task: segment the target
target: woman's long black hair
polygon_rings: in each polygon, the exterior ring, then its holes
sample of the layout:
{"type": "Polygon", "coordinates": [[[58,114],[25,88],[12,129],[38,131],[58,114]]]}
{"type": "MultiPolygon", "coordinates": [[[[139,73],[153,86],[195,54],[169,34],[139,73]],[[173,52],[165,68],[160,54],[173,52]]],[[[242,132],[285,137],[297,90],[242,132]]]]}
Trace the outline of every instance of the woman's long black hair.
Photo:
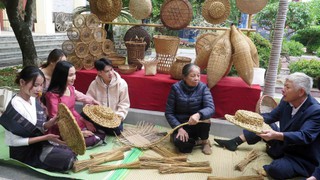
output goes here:
{"type": "Polygon", "coordinates": [[[63,95],[67,87],[67,81],[69,73],[69,69],[74,66],[69,62],[67,61],[59,61],[56,65],[52,75],[52,78],[49,86],[47,91],[49,92],[49,91],[54,93],[59,94],[60,98],[63,95]]]}

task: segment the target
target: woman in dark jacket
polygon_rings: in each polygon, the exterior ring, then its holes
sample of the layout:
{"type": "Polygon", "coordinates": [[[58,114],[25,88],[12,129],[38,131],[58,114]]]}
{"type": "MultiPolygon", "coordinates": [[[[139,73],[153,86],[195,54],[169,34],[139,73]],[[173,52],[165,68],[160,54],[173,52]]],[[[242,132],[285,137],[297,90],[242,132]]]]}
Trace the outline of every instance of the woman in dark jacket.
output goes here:
{"type": "Polygon", "coordinates": [[[179,125],[188,121],[189,125],[184,126],[175,131],[172,135],[174,145],[178,148],[180,152],[185,153],[190,153],[195,145],[202,145],[202,152],[208,155],[212,153],[211,149],[211,145],[208,139],[209,135],[210,127],[211,123],[197,123],[202,120],[209,119],[215,112],[213,100],[211,93],[209,89],[204,83],[200,82],[200,69],[197,65],[193,64],[188,64],[183,67],[182,73],[184,79],[172,85],[170,93],[167,101],[165,115],[167,120],[172,128],[174,128],[179,125]]]}

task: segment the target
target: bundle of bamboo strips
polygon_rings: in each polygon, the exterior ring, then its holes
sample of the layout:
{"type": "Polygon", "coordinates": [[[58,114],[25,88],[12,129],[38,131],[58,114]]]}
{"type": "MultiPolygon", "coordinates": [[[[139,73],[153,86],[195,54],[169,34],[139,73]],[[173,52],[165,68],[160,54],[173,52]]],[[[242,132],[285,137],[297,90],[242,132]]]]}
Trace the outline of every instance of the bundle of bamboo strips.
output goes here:
{"type": "Polygon", "coordinates": [[[185,154],[184,156],[180,156],[168,157],[163,158],[153,157],[139,157],[139,160],[142,161],[147,161],[156,162],[163,163],[175,161],[176,162],[185,162],[187,161],[187,157],[185,154]]]}
{"type": "Polygon", "coordinates": [[[145,161],[141,161],[141,169],[156,169],[161,167],[164,166],[173,168],[177,166],[180,167],[210,167],[210,165],[209,161],[199,162],[181,162],[177,161],[165,162],[155,162],[145,161]]]}
{"type": "Polygon", "coordinates": [[[248,164],[259,156],[258,150],[254,150],[256,149],[252,150],[248,153],[246,157],[237,164],[235,165],[235,169],[241,171],[245,170],[244,169],[248,164]]]}
{"type": "Polygon", "coordinates": [[[124,153],[121,151],[117,151],[117,152],[103,156],[99,156],[99,158],[88,159],[84,160],[76,161],[73,166],[73,170],[74,172],[78,172],[86,169],[90,167],[90,166],[97,165],[107,162],[124,159],[124,153]]]}
{"type": "Polygon", "coordinates": [[[131,149],[131,147],[129,146],[122,146],[118,148],[111,151],[106,152],[96,153],[90,155],[90,158],[100,158],[110,154],[113,154],[120,151],[123,152],[125,152],[131,149]]]}
{"type": "Polygon", "coordinates": [[[263,180],[263,177],[261,176],[256,175],[252,175],[250,176],[243,176],[228,178],[224,177],[220,177],[208,176],[207,180],[263,180]]]}
{"type": "Polygon", "coordinates": [[[90,166],[89,169],[89,173],[94,173],[98,172],[107,171],[118,169],[139,169],[140,167],[140,162],[138,161],[130,163],[115,165],[98,165],[90,166]]]}
{"type": "Polygon", "coordinates": [[[210,173],[212,172],[212,168],[210,167],[189,167],[173,166],[175,167],[169,166],[162,166],[159,168],[159,172],[163,174],[176,173],[186,173],[191,172],[206,173],[210,173]]]}
{"type": "Polygon", "coordinates": [[[152,150],[164,157],[170,157],[177,156],[179,155],[175,153],[162,146],[160,146],[156,145],[156,146],[151,147],[152,150]]]}

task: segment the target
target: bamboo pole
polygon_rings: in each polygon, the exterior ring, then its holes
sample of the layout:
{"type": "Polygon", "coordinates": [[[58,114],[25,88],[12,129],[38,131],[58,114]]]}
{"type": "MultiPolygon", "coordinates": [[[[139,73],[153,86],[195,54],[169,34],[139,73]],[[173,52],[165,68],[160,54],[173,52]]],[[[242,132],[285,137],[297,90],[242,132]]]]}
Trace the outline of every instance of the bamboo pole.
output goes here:
{"type": "Polygon", "coordinates": [[[183,155],[185,156],[166,157],[162,158],[153,157],[149,157],[143,156],[145,157],[139,157],[140,162],[141,161],[145,161],[160,162],[166,162],[175,161],[186,162],[187,160],[187,156],[183,155]]]}
{"type": "MultiPolygon", "coordinates": [[[[165,26],[161,24],[152,24],[136,23],[130,23],[114,22],[104,22],[105,24],[120,25],[125,25],[136,26],[136,25],[140,26],[157,27],[161,28],[165,28],[165,26]]],[[[184,28],[187,29],[192,29],[209,30],[224,30],[224,31],[229,29],[231,28],[225,27],[210,27],[194,26],[188,26],[184,28]]],[[[241,29],[241,31],[253,32],[257,31],[255,29],[251,29],[245,28],[246,29],[241,29]]]]}
{"type": "MultiPolygon", "coordinates": [[[[252,14],[249,14],[247,26],[247,29],[251,28],[252,20],[252,14]]],[[[247,31],[247,36],[251,35],[250,34],[250,31],[247,31]]]]}
{"type": "Polygon", "coordinates": [[[141,165],[141,169],[157,169],[163,166],[174,168],[178,166],[179,167],[210,167],[210,165],[209,161],[197,162],[184,162],[176,161],[160,162],[144,161],[140,161],[141,165]]]}
{"type": "Polygon", "coordinates": [[[94,173],[98,172],[107,171],[118,169],[140,169],[140,162],[138,161],[130,163],[115,165],[100,165],[90,166],[89,169],[89,173],[94,173]]]}
{"type": "Polygon", "coordinates": [[[212,172],[212,168],[210,167],[184,167],[178,166],[174,167],[168,166],[162,166],[159,168],[159,172],[162,174],[180,173],[182,173],[196,172],[201,173],[210,173],[212,172]]]}

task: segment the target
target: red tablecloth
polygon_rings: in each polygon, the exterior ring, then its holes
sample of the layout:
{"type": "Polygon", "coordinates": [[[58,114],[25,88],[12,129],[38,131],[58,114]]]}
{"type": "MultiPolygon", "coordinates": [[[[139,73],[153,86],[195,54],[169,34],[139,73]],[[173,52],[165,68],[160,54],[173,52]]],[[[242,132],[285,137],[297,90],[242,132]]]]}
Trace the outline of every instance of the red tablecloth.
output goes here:
{"type": "MultiPolygon", "coordinates": [[[[171,79],[169,74],[157,74],[154,76],[144,76],[144,69],[131,74],[121,74],[122,78],[128,83],[131,108],[143,109],[145,110],[160,111],[164,112],[167,99],[171,87],[173,83],[177,82],[177,80],[171,79]]],[[[243,80],[237,77],[224,77],[210,90],[213,96],[216,112],[214,117],[222,117],[226,114],[234,114],[239,109],[255,111],[255,106],[260,96],[261,89],[259,85],[255,85],[249,86],[243,82],[243,80]]],[[[89,85],[96,75],[96,70],[81,70],[77,72],[77,78],[74,85],[76,89],[86,94],[86,92],[89,85]]],[[[206,75],[201,75],[201,81],[206,83],[206,75]]]]}

